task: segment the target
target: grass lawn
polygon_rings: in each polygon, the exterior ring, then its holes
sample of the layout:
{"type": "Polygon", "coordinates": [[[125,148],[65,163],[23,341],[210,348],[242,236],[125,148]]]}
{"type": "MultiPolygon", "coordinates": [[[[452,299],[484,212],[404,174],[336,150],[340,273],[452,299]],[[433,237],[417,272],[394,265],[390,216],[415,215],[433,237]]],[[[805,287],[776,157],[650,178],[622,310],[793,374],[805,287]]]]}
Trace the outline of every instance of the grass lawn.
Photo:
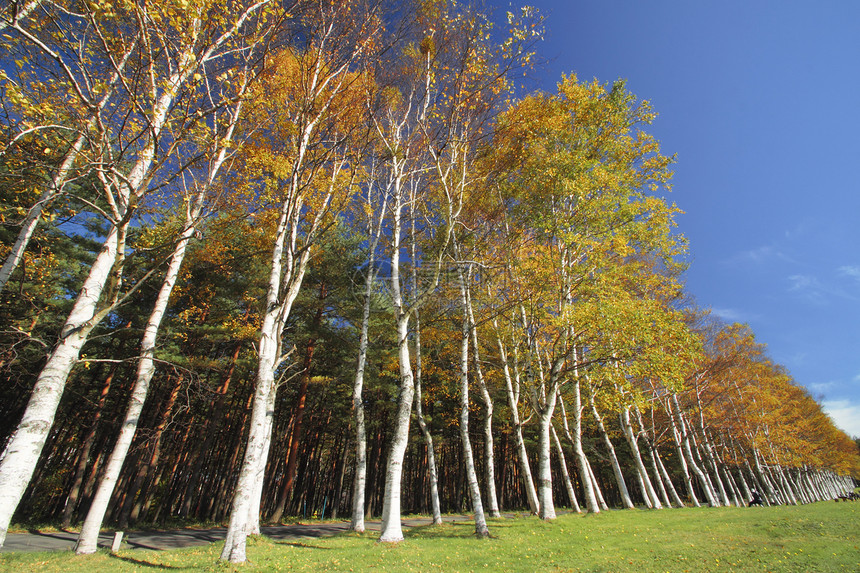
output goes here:
{"type": "Polygon", "coordinates": [[[260,538],[249,539],[248,563],[236,566],[218,562],[222,542],[203,547],[169,551],[124,550],[112,555],[104,551],[91,556],[76,556],[72,553],[0,553],[0,571],[62,571],[95,573],[101,571],[491,571],[515,572],[549,571],[654,572],[713,571],[860,571],[860,503],[821,502],[805,506],[762,508],[710,508],[650,511],[642,510],[604,512],[598,515],[563,515],[553,522],[542,522],[533,516],[490,521],[491,540],[475,540],[471,524],[462,523],[414,528],[406,533],[406,541],[396,545],[378,544],[374,534],[346,534],[331,538],[281,542],[260,538]]]}

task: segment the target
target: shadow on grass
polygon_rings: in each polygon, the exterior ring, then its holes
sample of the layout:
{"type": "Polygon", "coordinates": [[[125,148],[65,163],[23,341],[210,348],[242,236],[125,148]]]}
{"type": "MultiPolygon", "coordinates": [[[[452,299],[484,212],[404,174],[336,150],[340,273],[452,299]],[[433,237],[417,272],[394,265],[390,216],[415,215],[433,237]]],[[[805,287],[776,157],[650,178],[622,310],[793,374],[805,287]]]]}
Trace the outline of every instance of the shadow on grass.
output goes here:
{"type": "MultiPolygon", "coordinates": [[[[413,527],[404,533],[404,538],[417,540],[430,539],[463,539],[476,538],[474,522],[449,522],[442,525],[430,525],[418,527],[413,527]]],[[[494,524],[489,526],[490,532],[490,539],[496,538],[493,532],[496,528],[510,527],[510,525],[494,524]]]]}
{"type": "Polygon", "coordinates": [[[191,567],[180,567],[155,563],[151,563],[147,561],[124,556],[117,554],[110,554],[110,558],[133,564],[140,567],[165,570],[189,570],[194,569],[191,567]]]}
{"type": "Polygon", "coordinates": [[[273,541],[273,545],[284,546],[289,546],[304,549],[331,550],[331,547],[318,546],[305,543],[290,541],[273,541]]]}

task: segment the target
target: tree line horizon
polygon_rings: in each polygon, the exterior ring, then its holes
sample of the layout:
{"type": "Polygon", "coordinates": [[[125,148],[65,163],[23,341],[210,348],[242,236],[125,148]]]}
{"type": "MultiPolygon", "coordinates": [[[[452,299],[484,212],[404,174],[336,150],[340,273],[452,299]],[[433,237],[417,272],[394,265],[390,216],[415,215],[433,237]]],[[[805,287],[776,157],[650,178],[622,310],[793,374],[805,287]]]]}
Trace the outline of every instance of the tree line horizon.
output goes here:
{"type": "Polygon", "coordinates": [[[167,0],[154,5],[136,0],[29,0],[0,7],[0,125],[0,306],[0,437],[0,547],[12,521],[82,523],[76,552],[94,553],[101,526],[186,520],[229,522],[222,560],[244,562],[247,536],[290,515],[351,516],[351,530],[364,532],[366,517],[381,516],[380,542],[400,542],[402,513],[470,512],[479,538],[490,535],[486,518],[521,509],[552,521],[557,504],[594,513],[613,507],[745,506],[756,490],[767,504],[798,504],[837,497],[852,490],[860,473],[860,450],[783,366],[773,363],[747,324],[725,324],[695,304],[683,284],[686,242],[675,226],[676,205],[668,202],[674,159],[647,130],[657,113],[624,85],[562,76],[554,93],[527,90],[520,84],[535,64],[545,21],[529,6],[493,23],[478,6],[441,0],[167,0]]]}

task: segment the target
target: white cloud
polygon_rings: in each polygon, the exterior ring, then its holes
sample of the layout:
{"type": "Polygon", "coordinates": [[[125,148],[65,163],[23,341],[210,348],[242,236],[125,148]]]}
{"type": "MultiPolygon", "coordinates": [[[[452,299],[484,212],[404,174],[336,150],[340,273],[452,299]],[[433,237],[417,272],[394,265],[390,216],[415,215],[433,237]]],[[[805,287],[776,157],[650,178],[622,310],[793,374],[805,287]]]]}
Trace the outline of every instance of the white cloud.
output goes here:
{"type": "MultiPolygon", "coordinates": [[[[818,305],[824,305],[830,302],[833,298],[853,301],[858,301],[857,297],[838,285],[828,284],[824,283],[814,276],[809,275],[797,274],[788,277],[789,286],[788,291],[796,295],[810,303],[818,305]]],[[[842,267],[839,272],[846,273],[842,270],[847,267],[842,267]]],[[[860,267],[856,270],[860,273],[860,267]]]]}
{"type": "Polygon", "coordinates": [[[788,291],[796,294],[808,302],[819,305],[827,303],[828,291],[820,281],[815,277],[807,275],[793,275],[788,277],[789,284],[788,291]]]}
{"type": "Polygon", "coordinates": [[[860,437],[860,405],[847,400],[831,400],[822,402],[822,408],[833,420],[838,427],[847,433],[850,437],[860,437]]]}
{"type": "Polygon", "coordinates": [[[712,308],[711,313],[729,323],[742,322],[746,322],[741,312],[737,310],[733,309],[724,309],[712,308]]]}
{"type": "Polygon", "coordinates": [[[847,265],[841,266],[838,270],[839,274],[853,278],[860,282],[860,266],[854,265],[847,265]]]}
{"type": "Polygon", "coordinates": [[[730,258],[726,263],[733,264],[743,263],[748,264],[760,265],[772,260],[777,260],[785,262],[794,262],[793,259],[772,245],[765,245],[755,248],[740,252],[730,258]]]}
{"type": "Polygon", "coordinates": [[[816,383],[808,384],[807,387],[814,393],[820,393],[822,394],[830,390],[831,390],[837,386],[837,382],[825,382],[823,383],[816,383]]]}

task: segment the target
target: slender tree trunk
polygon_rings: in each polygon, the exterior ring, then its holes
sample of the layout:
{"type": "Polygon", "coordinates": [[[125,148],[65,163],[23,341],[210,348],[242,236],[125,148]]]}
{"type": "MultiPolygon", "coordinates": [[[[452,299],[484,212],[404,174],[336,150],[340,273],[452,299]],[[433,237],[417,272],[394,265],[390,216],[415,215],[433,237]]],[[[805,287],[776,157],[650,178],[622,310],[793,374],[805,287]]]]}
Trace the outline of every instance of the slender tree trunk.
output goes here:
{"type": "Polygon", "coordinates": [[[408,441],[412,405],[414,397],[414,380],[410,360],[408,344],[408,315],[398,311],[397,326],[401,383],[393,437],[386,466],[381,533],[379,542],[398,542],[403,540],[401,521],[401,488],[403,461],[408,441]]]}
{"type": "Polygon", "coordinates": [[[551,420],[555,404],[555,392],[551,396],[547,396],[547,402],[540,410],[538,420],[539,435],[538,448],[538,497],[540,506],[539,517],[544,520],[551,520],[556,518],[552,493],[552,479],[550,455],[550,434],[551,420]]]}
{"type": "Polygon", "coordinates": [[[683,440],[682,435],[677,425],[675,416],[674,416],[671,403],[668,399],[665,404],[676,448],[676,454],[682,468],[682,472],[688,496],[690,500],[695,507],[700,507],[693,485],[683,445],[683,440]]]}
{"type": "Polygon", "coordinates": [[[553,440],[558,456],[566,489],[570,500],[571,506],[576,513],[581,513],[581,509],[575,494],[575,490],[572,483],[567,466],[565,456],[561,444],[554,426],[551,426],[551,431],[553,440]]]}
{"type": "Polygon", "coordinates": [[[657,509],[662,509],[662,505],[654,488],[641,457],[638,445],[638,441],[633,429],[630,417],[629,406],[622,406],[619,414],[621,425],[632,454],[635,466],[639,474],[641,483],[643,487],[643,495],[650,504],[649,505],[657,509]]]}
{"type": "Polygon", "coordinates": [[[376,273],[373,255],[378,238],[376,234],[371,250],[369,261],[368,274],[365,280],[365,288],[357,364],[354,379],[352,399],[352,408],[355,419],[356,430],[355,441],[355,464],[353,480],[352,503],[350,530],[358,532],[364,532],[365,507],[367,468],[367,441],[363,395],[363,386],[369,340],[369,327],[372,287],[376,273]]]}
{"type": "Polygon", "coordinates": [[[537,489],[539,504],[539,517],[543,520],[551,520],[556,518],[553,499],[551,461],[550,455],[551,451],[551,423],[559,393],[559,374],[564,362],[564,358],[558,358],[550,368],[549,379],[549,385],[542,403],[538,403],[538,398],[533,399],[538,411],[538,472],[537,489]]]}
{"type": "Polygon", "coordinates": [[[441,507],[438,489],[438,479],[433,439],[423,414],[422,395],[422,358],[420,328],[420,317],[416,310],[415,317],[415,353],[416,359],[415,382],[415,403],[417,420],[424,439],[427,450],[427,468],[429,483],[429,492],[431,503],[433,526],[442,524],[441,507]]]}
{"type": "Polygon", "coordinates": [[[596,406],[595,397],[595,391],[593,386],[589,386],[589,401],[592,413],[597,423],[597,427],[609,454],[610,461],[622,501],[625,508],[634,509],[635,507],[630,497],[622,471],[613,445],[606,430],[601,416],[596,406]]]}
{"type": "Polygon", "coordinates": [[[601,509],[595,493],[594,485],[589,468],[589,464],[582,445],[581,435],[582,413],[580,381],[575,377],[572,387],[573,391],[574,431],[570,430],[567,420],[567,416],[565,411],[564,402],[560,399],[565,432],[568,439],[573,445],[576,456],[577,466],[584,493],[588,513],[599,513],[601,509]]]}
{"type": "Polygon", "coordinates": [[[520,388],[518,368],[515,364],[515,374],[513,378],[510,370],[507,351],[498,330],[498,324],[494,322],[497,334],[497,343],[499,348],[511,415],[517,450],[518,461],[527,499],[531,512],[536,515],[539,510],[539,505],[522,432],[523,423],[520,422],[519,413],[519,404],[520,388]]]}
{"type": "Polygon", "coordinates": [[[7,444],[4,457],[0,463],[0,547],[2,547],[11,518],[32,476],[49,433],[68,377],[89,334],[100,318],[97,305],[111,272],[119,247],[120,230],[114,226],[110,231],[69,316],[61,332],[59,341],[37,379],[25,412],[14,434],[7,444]]]}
{"type": "Polygon", "coordinates": [[[493,421],[493,401],[486,384],[480,359],[477,329],[471,297],[471,290],[468,282],[465,286],[465,294],[466,312],[473,349],[473,359],[475,367],[475,372],[485,409],[484,426],[484,449],[485,475],[488,509],[491,518],[499,518],[500,514],[495,479],[495,461],[494,442],[492,425],[493,421]]]}
{"type": "Polygon", "coordinates": [[[408,444],[411,413],[414,397],[414,375],[412,369],[408,337],[410,316],[406,308],[401,288],[400,269],[400,258],[403,204],[402,197],[403,189],[398,185],[396,191],[396,203],[394,207],[392,236],[391,273],[392,299],[395,315],[400,381],[397,411],[394,426],[394,432],[386,465],[381,531],[379,542],[398,542],[403,540],[401,520],[401,486],[404,455],[408,444]]]}
{"type": "Polygon", "coordinates": [[[719,507],[719,503],[714,494],[709,482],[703,472],[699,467],[696,461],[692,451],[689,434],[684,421],[677,394],[673,394],[671,399],[673,403],[672,413],[676,420],[681,436],[681,440],[683,444],[683,450],[686,460],[688,466],[699,479],[703,491],[704,491],[709,503],[713,507],[719,507]]]}
{"type": "Polygon", "coordinates": [[[481,492],[473,457],[473,452],[469,434],[469,343],[472,327],[469,319],[468,302],[468,290],[467,283],[471,277],[471,269],[464,271],[462,267],[458,265],[462,313],[462,321],[460,351],[460,434],[465,464],[466,478],[475,521],[475,534],[479,537],[488,537],[489,533],[484,514],[481,492]]]}
{"type": "MultiPolygon", "coordinates": [[[[262,479],[266,464],[266,456],[271,437],[272,395],[275,391],[275,370],[284,358],[281,354],[281,336],[296,297],[300,290],[310,253],[307,249],[296,259],[296,240],[298,229],[298,213],[294,210],[295,206],[285,204],[282,210],[273,250],[267,299],[267,308],[261,329],[258,347],[258,364],[248,442],[233,500],[230,522],[221,559],[236,563],[245,561],[246,539],[252,526],[251,515],[259,515],[258,480],[262,479]],[[287,245],[288,234],[291,240],[287,245]]],[[[297,184],[294,180],[291,185],[294,190],[297,184]]]]}

